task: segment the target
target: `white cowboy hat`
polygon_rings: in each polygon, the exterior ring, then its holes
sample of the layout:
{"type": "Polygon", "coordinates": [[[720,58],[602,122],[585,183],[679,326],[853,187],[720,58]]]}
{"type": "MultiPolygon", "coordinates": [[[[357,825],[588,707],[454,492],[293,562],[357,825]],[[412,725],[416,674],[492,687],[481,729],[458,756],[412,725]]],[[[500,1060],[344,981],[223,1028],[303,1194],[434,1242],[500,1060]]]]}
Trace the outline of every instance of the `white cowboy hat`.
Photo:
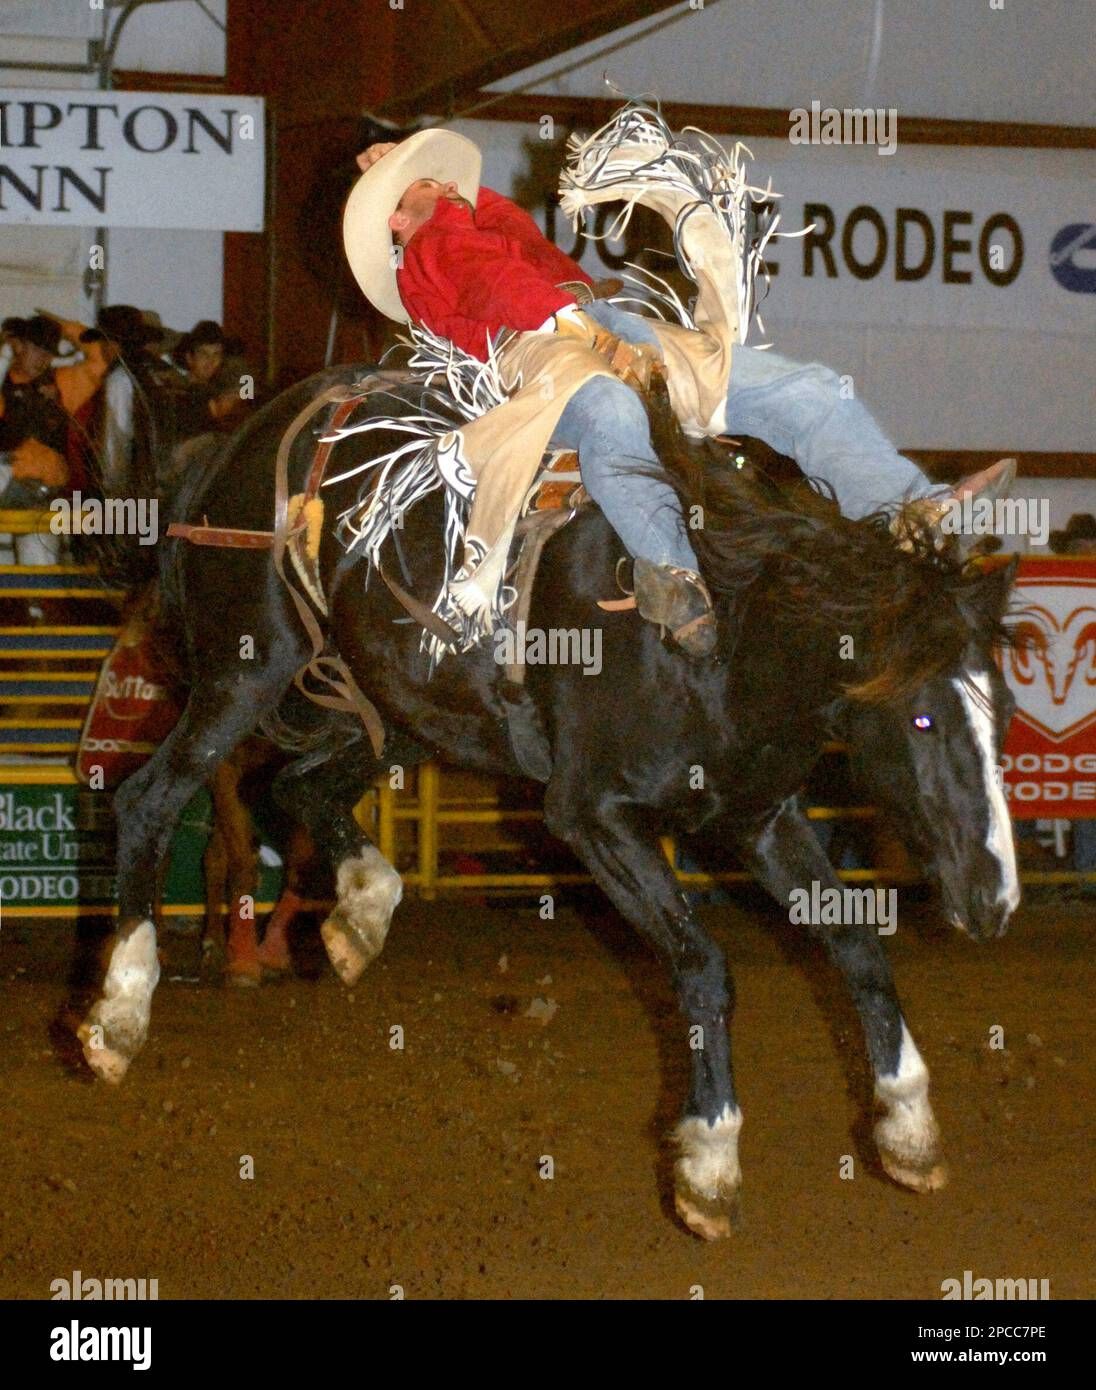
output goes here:
{"type": "Polygon", "coordinates": [[[475,143],[446,129],[428,129],[412,135],[385,154],[358,179],[346,203],[343,218],[343,236],[345,252],[353,274],[365,297],[385,316],[401,323],[410,320],[398,293],[393,237],[387,222],[407,188],[417,180],[427,178],[456,183],[459,194],[475,206],[479,190],[482,156],[475,143]]]}

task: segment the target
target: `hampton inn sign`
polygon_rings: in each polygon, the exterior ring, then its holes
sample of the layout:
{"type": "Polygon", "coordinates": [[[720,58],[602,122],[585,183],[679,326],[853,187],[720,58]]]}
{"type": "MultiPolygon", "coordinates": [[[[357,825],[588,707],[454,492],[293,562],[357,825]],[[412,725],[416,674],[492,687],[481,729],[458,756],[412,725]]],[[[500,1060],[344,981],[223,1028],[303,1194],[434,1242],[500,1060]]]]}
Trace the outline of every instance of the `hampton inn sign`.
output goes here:
{"type": "Polygon", "coordinates": [[[264,115],[262,98],[81,90],[10,89],[0,94],[0,223],[260,231],[263,226],[264,188],[264,115]]]}

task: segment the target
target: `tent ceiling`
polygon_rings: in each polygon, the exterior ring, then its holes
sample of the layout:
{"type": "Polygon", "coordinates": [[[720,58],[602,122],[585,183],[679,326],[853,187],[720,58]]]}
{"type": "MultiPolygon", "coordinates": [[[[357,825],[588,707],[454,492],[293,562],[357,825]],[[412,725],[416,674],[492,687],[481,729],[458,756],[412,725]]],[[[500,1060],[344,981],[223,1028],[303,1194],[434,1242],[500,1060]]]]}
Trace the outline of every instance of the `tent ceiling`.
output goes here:
{"type": "Polygon", "coordinates": [[[590,43],[512,72],[493,87],[564,96],[605,96],[605,75],[626,92],[658,95],[664,102],[789,110],[819,100],[822,105],[894,107],[904,117],[1088,126],[1096,122],[1093,79],[1094,0],[1042,0],[1037,10],[1006,0],[958,5],[952,0],[708,0],[696,12],[681,4],[671,22],[645,38],[646,25],[636,22],[610,42],[590,43]]]}
{"type": "Polygon", "coordinates": [[[395,79],[392,99],[382,108],[387,115],[404,118],[429,111],[446,114],[483,85],[672,6],[655,0],[523,0],[439,0],[427,7],[409,5],[394,15],[395,79]]]}

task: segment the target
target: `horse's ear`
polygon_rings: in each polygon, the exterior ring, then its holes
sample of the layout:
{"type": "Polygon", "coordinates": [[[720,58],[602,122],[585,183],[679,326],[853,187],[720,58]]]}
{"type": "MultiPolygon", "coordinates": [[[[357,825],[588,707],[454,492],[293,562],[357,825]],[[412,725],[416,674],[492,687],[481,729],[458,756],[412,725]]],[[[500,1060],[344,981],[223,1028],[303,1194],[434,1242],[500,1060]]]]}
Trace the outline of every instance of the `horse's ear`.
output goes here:
{"type": "Polygon", "coordinates": [[[1008,607],[1010,594],[1020,563],[1018,556],[1014,556],[1007,564],[997,565],[976,575],[963,595],[963,608],[976,627],[983,627],[998,624],[1004,617],[1008,607]]]}

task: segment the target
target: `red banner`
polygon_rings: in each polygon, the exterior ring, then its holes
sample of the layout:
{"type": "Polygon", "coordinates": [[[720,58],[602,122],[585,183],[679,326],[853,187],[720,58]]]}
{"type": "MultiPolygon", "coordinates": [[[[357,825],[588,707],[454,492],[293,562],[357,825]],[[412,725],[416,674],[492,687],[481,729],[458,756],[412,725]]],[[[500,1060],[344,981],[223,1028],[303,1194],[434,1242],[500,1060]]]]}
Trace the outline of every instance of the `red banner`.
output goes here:
{"type": "Polygon", "coordinates": [[[114,788],[147,760],[177,722],[180,711],[168,692],[165,677],[157,661],[150,629],[142,613],[137,613],[125,624],[109,657],[103,665],[81,737],[76,764],[76,777],[86,785],[98,778],[102,787],[114,788]]]}
{"type": "Polygon", "coordinates": [[[1013,818],[1096,818],[1096,556],[1023,557],[1012,595],[1008,625],[1025,633],[1033,643],[1028,650],[1012,649],[1002,653],[1002,668],[1018,706],[1005,746],[1003,762],[1006,795],[1013,818]]]}

